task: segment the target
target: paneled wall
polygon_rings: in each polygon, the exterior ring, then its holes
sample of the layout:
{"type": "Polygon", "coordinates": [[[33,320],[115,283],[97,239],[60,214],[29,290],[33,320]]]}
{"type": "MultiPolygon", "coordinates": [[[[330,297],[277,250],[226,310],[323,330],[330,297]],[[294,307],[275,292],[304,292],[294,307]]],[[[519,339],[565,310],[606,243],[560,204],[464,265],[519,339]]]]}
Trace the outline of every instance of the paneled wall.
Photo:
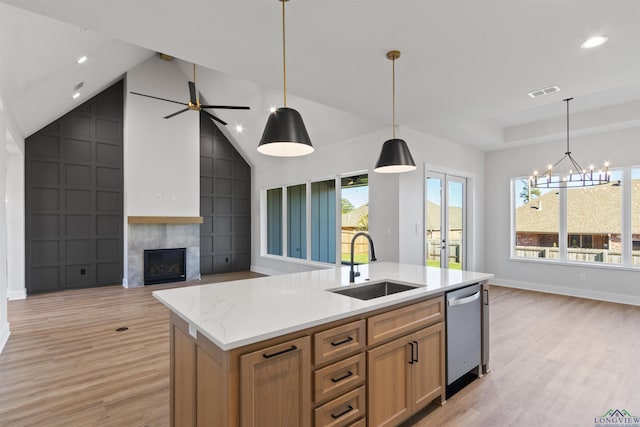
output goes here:
{"type": "Polygon", "coordinates": [[[25,140],[26,289],[28,293],[116,284],[121,282],[122,275],[122,247],[123,175],[122,160],[123,82],[120,81],[25,140]]]}
{"type": "Polygon", "coordinates": [[[225,136],[208,117],[201,115],[200,124],[200,213],[204,221],[200,228],[200,269],[202,275],[234,271],[245,271],[250,269],[251,257],[251,169],[225,136]]]}

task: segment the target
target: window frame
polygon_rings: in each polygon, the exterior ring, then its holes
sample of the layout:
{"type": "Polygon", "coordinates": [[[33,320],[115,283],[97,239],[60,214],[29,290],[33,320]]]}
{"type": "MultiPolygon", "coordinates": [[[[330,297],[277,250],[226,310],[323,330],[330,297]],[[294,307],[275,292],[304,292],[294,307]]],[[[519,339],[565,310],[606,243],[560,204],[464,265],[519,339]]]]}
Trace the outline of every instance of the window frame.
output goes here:
{"type": "Polygon", "coordinates": [[[370,175],[369,170],[363,170],[309,180],[302,182],[290,183],[278,186],[271,186],[261,189],[260,204],[261,229],[260,256],[294,263],[323,266],[331,265],[342,266],[341,253],[341,198],[342,188],[341,179],[363,174],[370,175]],[[329,262],[312,260],[312,184],[333,180],[335,195],[335,232],[334,236],[335,242],[335,262],[329,262]],[[306,193],[306,252],[304,258],[300,258],[289,256],[289,239],[288,232],[289,228],[288,207],[288,187],[305,185],[306,193]],[[268,237],[267,192],[274,189],[281,189],[282,206],[281,211],[281,255],[268,253],[268,237]]]}
{"type": "Polygon", "coordinates": [[[559,259],[516,256],[516,249],[516,201],[517,183],[521,180],[528,180],[528,176],[510,177],[510,231],[509,235],[510,245],[509,260],[522,262],[543,263],[557,265],[577,266],[591,268],[638,271],[640,268],[639,264],[632,264],[632,253],[633,235],[632,222],[632,171],[640,170],[640,166],[626,166],[613,169],[621,172],[622,195],[621,208],[621,228],[620,232],[622,253],[620,263],[614,263],[572,260],[568,258],[569,241],[568,224],[567,191],[572,190],[564,188],[558,189],[560,198],[559,205],[559,244],[559,259]]]}

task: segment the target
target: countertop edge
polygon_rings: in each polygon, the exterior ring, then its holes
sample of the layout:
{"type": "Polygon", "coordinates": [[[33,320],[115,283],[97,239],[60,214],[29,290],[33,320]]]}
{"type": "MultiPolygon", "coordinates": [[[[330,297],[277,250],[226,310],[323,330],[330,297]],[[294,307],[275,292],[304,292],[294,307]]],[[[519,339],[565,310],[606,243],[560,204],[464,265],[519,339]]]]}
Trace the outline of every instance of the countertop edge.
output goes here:
{"type": "MultiPolygon", "coordinates": [[[[293,333],[324,324],[345,319],[365,313],[374,311],[420,299],[439,296],[449,291],[461,288],[476,283],[485,282],[496,276],[488,273],[477,273],[481,275],[471,279],[463,281],[437,289],[416,294],[412,294],[399,296],[396,293],[391,300],[385,301],[379,301],[379,303],[369,306],[307,322],[298,323],[288,327],[260,334],[254,335],[248,338],[222,343],[211,334],[207,332],[205,327],[182,313],[180,309],[174,306],[159,293],[162,291],[153,291],[152,295],[179,317],[190,325],[195,327],[197,334],[201,334],[223,351],[230,351],[248,345],[257,343],[266,340],[293,333]]],[[[410,285],[425,286],[422,284],[413,282],[396,280],[396,282],[400,282],[410,285]]],[[[381,297],[380,300],[390,297],[381,297]]]]}

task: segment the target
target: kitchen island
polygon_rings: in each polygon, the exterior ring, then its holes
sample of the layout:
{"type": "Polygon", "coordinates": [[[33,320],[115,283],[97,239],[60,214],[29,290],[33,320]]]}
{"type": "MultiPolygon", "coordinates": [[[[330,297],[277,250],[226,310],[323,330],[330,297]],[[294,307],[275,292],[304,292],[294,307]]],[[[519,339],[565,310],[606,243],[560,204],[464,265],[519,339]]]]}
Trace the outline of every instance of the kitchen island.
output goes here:
{"type": "Polygon", "coordinates": [[[444,293],[473,284],[485,285],[493,275],[394,263],[374,263],[361,267],[355,284],[348,284],[349,268],[345,267],[159,291],[152,294],[171,310],[171,423],[176,426],[299,426],[396,425],[435,399],[445,400],[445,350],[444,293]],[[367,300],[363,300],[333,292],[385,281],[413,287],[405,291],[367,300]]]}

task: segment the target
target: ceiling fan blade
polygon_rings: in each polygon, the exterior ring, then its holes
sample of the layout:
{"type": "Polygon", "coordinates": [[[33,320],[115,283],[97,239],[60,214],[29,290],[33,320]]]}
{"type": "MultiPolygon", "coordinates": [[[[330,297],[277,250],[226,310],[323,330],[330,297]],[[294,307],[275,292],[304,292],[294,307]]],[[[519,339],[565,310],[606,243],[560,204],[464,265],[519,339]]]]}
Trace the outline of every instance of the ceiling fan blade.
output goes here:
{"type": "Polygon", "coordinates": [[[188,105],[188,104],[181,102],[171,100],[154,96],[144,94],[131,91],[130,93],[133,94],[146,97],[160,100],[174,103],[182,105],[188,105]]]}
{"type": "Polygon", "coordinates": [[[228,123],[224,121],[215,116],[208,112],[204,110],[201,110],[202,114],[203,113],[215,121],[216,121],[226,126],[227,124],[228,123]]]}
{"type": "Polygon", "coordinates": [[[163,118],[168,119],[177,115],[185,112],[189,110],[189,108],[185,108],[185,109],[180,110],[163,118]]]}
{"type": "Polygon", "coordinates": [[[188,83],[190,94],[190,100],[192,104],[197,104],[196,91],[194,82],[189,81],[188,83]]]}
{"type": "Polygon", "coordinates": [[[222,109],[231,109],[244,110],[248,110],[251,108],[247,106],[235,106],[215,105],[202,105],[199,107],[203,108],[222,109]]]}

